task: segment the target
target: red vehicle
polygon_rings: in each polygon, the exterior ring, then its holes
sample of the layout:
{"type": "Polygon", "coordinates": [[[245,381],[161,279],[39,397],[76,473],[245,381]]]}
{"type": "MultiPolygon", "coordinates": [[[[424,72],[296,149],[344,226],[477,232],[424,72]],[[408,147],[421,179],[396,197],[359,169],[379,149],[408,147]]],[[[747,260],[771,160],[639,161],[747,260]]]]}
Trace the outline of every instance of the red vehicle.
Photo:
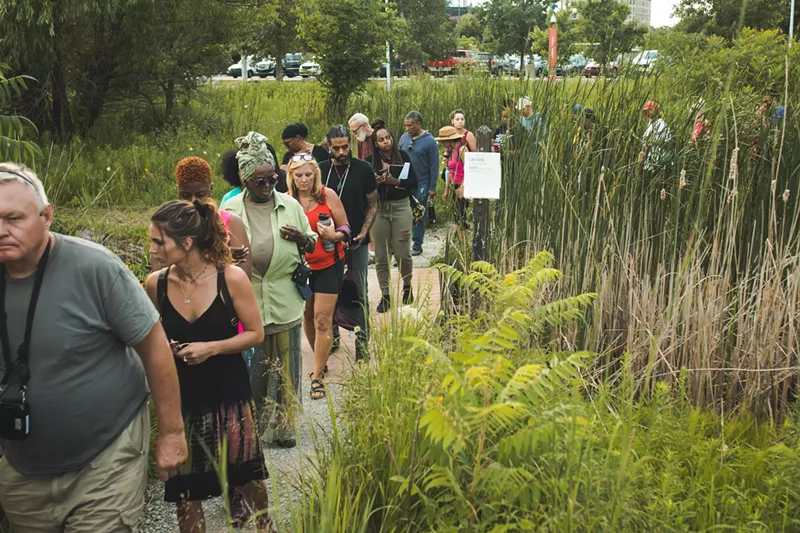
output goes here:
{"type": "Polygon", "coordinates": [[[476,66],[477,53],[470,50],[457,50],[453,55],[444,59],[438,59],[430,60],[428,64],[428,71],[435,75],[440,75],[455,74],[461,68],[472,68],[476,66]]]}

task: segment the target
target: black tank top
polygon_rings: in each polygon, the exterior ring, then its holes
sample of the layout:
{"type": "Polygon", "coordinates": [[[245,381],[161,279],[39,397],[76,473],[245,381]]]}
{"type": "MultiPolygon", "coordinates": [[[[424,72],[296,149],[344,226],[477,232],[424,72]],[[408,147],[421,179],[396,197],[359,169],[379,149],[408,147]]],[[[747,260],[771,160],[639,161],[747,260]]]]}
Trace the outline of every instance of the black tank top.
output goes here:
{"type": "MultiPolygon", "coordinates": [[[[179,380],[183,414],[197,416],[216,411],[221,405],[251,400],[252,396],[247,369],[241,353],[215,355],[198,365],[189,365],[180,358],[174,357],[179,380]]],[[[238,334],[238,323],[232,323],[231,312],[223,299],[223,293],[228,294],[225,280],[224,271],[220,270],[217,277],[217,296],[207,310],[195,322],[190,323],[177,312],[164,292],[161,305],[162,322],[168,338],[181,343],[218,341],[230,338],[238,334]]],[[[162,285],[165,292],[169,268],[162,285]]]]}

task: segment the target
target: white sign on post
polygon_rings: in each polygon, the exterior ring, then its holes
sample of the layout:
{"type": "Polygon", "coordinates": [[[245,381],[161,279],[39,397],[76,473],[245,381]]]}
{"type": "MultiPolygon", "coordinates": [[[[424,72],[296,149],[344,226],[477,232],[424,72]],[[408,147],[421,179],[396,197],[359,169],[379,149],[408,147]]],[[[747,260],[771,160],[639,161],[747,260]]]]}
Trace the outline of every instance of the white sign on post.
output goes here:
{"type": "Polygon", "coordinates": [[[499,199],[501,184],[501,154],[492,152],[465,152],[464,197],[468,199],[499,199]]]}

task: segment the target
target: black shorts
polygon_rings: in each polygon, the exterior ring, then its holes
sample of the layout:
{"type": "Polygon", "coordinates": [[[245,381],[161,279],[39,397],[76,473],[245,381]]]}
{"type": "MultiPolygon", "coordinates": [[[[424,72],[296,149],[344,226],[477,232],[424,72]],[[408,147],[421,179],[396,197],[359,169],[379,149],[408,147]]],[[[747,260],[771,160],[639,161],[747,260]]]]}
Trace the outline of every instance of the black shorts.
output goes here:
{"type": "Polygon", "coordinates": [[[338,261],[333,265],[321,270],[312,270],[309,280],[310,287],[313,293],[330,294],[339,294],[344,276],[344,261],[338,261]]]}

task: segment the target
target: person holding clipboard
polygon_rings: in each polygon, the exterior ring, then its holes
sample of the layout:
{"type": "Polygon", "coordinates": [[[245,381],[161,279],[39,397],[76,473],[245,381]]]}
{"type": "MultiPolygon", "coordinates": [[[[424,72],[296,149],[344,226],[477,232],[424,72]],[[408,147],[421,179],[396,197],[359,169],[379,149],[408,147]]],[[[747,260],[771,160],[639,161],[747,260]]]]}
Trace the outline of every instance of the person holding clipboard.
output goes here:
{"type": "Polygon", "coordinates": [[[388,311],[391,305],[390,274],[390,255],[395,255],[403,281],[403,289],[402,298],[403,304],[413,303],[413,295],[411,286],[413,265],[411,255],[411,247],[413,224],[413,216],[410,196],[417,187],[417,178],[408,155],[405,151],[400,150],[392,134],[382,121],[376,120],[371,125],[373,132],[371,138],[374,153],[366,159],[374,168],[378,188],[379,208],[371,233],[376,255],[376,272],[382,295],[377,311],[381,313],[388,311]]]}

